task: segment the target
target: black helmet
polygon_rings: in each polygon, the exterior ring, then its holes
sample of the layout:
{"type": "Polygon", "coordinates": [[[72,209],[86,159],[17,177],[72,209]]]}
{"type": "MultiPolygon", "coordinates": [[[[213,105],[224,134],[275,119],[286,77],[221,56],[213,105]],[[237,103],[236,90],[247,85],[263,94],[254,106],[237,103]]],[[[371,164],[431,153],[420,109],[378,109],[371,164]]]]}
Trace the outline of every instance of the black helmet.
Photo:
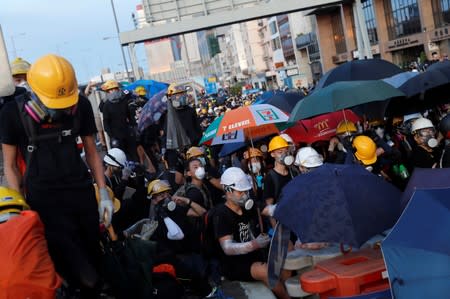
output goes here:
{"type": "Polygon", "coordinates": [[[441,132],[444,136],[446,139],[450,139],[450,135],[449,137],[448,134],[450,131],[450,114],[448,114],[442,119],[441,120],[439,126],[439,128],[441,132]]]}

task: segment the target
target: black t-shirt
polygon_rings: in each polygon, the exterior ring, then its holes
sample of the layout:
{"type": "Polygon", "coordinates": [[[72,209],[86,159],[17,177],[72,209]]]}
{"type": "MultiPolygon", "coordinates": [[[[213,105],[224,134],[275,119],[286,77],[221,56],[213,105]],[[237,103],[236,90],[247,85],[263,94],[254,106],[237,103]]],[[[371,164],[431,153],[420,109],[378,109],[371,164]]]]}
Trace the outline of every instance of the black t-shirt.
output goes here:
{"type": "Polygon", "coordinates": [[[440,153],[438,150],[434,150],[431,152],[426,151],[423,147],[419,146],[417,146],[413,149],[412,154],[412,159],[413,165],[414,167],[427,168],[432,168],[436,162],[438,167],[439,165],[440,153]]]}
{"type": "Polygon", "coordinates": [[[279,173],[272,169],[267,174],[264,179],[264,183],[263,198],[264,201],[269,198],[274,198],[274,203],[276,203],[279,199],[279,197],[283,188],[292,178],[290,174],[284,175],[279,174],[279,173]],[[276,182],[273,180],[277,180],[278,184],[277,186],[276,182]]]}
{"type": "MultiPolygon", "coordinates": [[[[243,209],[242,212],[242,216],[237,214],[224,204],[218,206],[215,216],[214,229],[217,241],[223,236],[231,235],[234,242],[241,243],[252,241],[258,234],[256,231],[257,215],[254,209],[247,211],[243,209]]],[[[240,265],[250,265],[254,262],[264,260],[263,253],[259,250],[253,251],[249,253],[241,255],[236,255],[228,256],[221,249],[221,260],[224,273],[231,273],[237,269],[241,269],[240,265]]]]}
{"type": "Polygon", "coordinates": [[[207,165],[205,169],[207,174],[207,176],[205,180],[204,179],[204,183],[209,192],[212,201],[214,206],[218,205],[219,203],[223,203],[223,191],[215,187],[210,181],[212,178],[219,179],[220,179],[221,176],[218,170],[214,167],[207,163],[207,165]]]}
{"type": "MultiPolygon", "coordinates": [[[[91,178],[83,161],[82,161],[76,146],[76,136],[88,136],[96,133],[95,121],[89,100],[84,97],[80,96],[77,109],[77,117],[79,117],[79,130],[77,135],[73,134],[62,138],[60,142],[56,138],[46,141],[40,141],[37,145],[37,149],[33,152],[28,174],[27,187],[35,186],[42,189],[74,187],[91,183],[91,178]]],[[[20,117],[17,102],[13,101],[6,104],[3,108],[0,117],[0,135],[3,144],[16,145],[24,158],[28,153],[27,148],[29,141],[20,117]]],[[[73,129],[75,120],[71,117],[67,117],[65,121],[59,124],[36,124],[39,135],[52,131],[63,129],[73,129]]]]}

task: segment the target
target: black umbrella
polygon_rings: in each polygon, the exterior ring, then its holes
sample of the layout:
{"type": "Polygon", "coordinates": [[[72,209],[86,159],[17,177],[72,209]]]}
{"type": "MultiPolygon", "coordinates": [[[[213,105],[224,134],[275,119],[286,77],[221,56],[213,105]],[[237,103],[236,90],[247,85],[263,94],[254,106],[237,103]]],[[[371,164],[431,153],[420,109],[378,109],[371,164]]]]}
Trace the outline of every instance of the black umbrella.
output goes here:
{"type": "Polygon", "coordinates": [[[446,69],[450,70],[450,61],[448,60],[444,60],[446,61],[438,62],[437,62],[431,65],[427,68],[427,72],[428,71],[439,69],[446,69]]]}
{"type": "Polygon", "coordinates": [[[372,80],[377,80],[390,77],[404,71],[393,63],[380,59],[367,59],[365,60],[356,60],[345,63],[331,70],[321,78],[315,88],[315,90],[322,88],[338,81],[372,80]]]}
{"type": "Polygon", "coordinates": [[[304,98],[305,97],[301,94],[297,92],[280,92],[276,93],[271,97],[265,100],[259,102],[259,104],[269,104],[274,106],[280,109],[285,112],[290,113],[298,102],[304,98]]]}

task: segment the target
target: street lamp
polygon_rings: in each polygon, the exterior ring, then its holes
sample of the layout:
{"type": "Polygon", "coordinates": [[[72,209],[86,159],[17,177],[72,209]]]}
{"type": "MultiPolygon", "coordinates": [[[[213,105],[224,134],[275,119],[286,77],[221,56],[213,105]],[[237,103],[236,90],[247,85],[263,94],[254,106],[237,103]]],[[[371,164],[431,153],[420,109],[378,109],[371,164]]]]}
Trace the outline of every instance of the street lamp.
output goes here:
{"type": "MultiPolygon", "coordinates": [[[[131,82],[132,81],[133,81],[129,75],[128,70],[128,66],[127,64],[125,55],[122,44],[120,42],[120,38],[119,40],[119,44],[121,49],[122,57],[126,71],[127,78],[129,78],[131,82]]],[[[115,9],[113,0],[111,0],[111,5],[115,22],[115,23],[117,34],[118,37],[120,35],[120,31],[117,19],[117,17],[115,9]]]]}
{"type": "Polygon", "coordinates": [[[11,35],[10,37],[12,45],[13,51],[13,57],[16,58],[17,58],[17,51],[15,46],[15,42],[14,38],[17,37],[26,35],[26,33],[24,32],[14,35],[11,35]]]}

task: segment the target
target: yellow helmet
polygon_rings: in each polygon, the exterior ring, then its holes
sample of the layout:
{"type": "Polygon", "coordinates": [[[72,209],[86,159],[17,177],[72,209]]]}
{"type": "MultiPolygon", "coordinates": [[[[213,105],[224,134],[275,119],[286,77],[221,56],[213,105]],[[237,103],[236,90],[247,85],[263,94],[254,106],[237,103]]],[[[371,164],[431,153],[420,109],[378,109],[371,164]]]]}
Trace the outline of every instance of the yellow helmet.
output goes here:
{"type": "Polygon", "coordinates": [[[153,181],[149,183],[147,190],[147,194],[150,196],[156,195],[167,191],[171,191],[171,187],[169,183],[165,181],[157,179],[158,180],[153,180],[153,181]]]}
{"type": "Polygon", "coordinates": [[[30,209],[24,198],[20,193],[15,190],[5,187],[0,187],[0,215],[6,215],[11,213],[15,213],[19,214],[21,211],[25,210],[30,209]]]}
{"type": "Polygon", "coordinates": [[[11,62],[11,70],[13,77],[14,75],[27,74],[31,66],[31,64],[23,59],[18,57],[11,62]]]}
{"type": "Polygon", "coordinates": [[[189,160],[192,158],[198,157],[199,156],[203,156],[204,154],[203,150],[201,148],[197,147],[190,147],[186,153],[186,159],[189,160]]]}
{"type": "Polygon", "coordinates": [[[278,149],[285,148],[289,147],[289,145],[285,139],[280,136],[274,136],[269,143],[268,153],[278,149]]]}
{"type": "Polygon", "coordinates": [[[27,80],[29,85],[34,92],[45,106],[50,109],[64,109],[75,105],[78,101],[79,94],[77,81],[73,67],[65,58],[56,55],[50,54],[38,59],[31,67],[27,74],[27,80]]]}
{"type": "Polygon", "coordinates": [[[173,84],[170,84],[167,91],[167,95],[170,96],[172,95],[186,92],[186,88],[185,90],[184,86],[175,84],[176,83],[171,83],[173,84]]]}
{"type": "Polygon", "coordinates": [[[356,158],[360,161],[365,165],[369,165],[373,164],[377,161],[376,148],[377,148],[375,142],[370,138],[366,136],[362,135],[355,137],[353,141],[353,146],[356,150],[355,154],[356,158]]]}
{"type": "MultiPolygon", "coordinates": [[[[113,199],[114,210],[114,214],[115,213],[120,209],[121,205],[120,201],[115,197],[113,192],[111,188],[107,186],[106,187],[106,188],[110,198],[113,199]]],[[[100,201],[100,195],[98,186],[94,183],[93,185],[95,190],[95,196],[98,204],[100,201]]]]}
{"type": "Polygon", "coordinates": [[[201,114],[207,114],[207,109],[206,108],[202,108],[201,110],[201,114]]]}
{"type": "Polygon", "coordinates": [[[263,157],[263,153],[258,149],[254,148],[249,148],[244,154],[244,158],[247,159],[257,157],[263,157]]]}
{"type": "Polygon", "coordinates": [[[107,91],[111,89],[118,88],[119,88],[119,85],[117,81],[113,80],[107,80],[101,87],[101,88],[103,91],[107,91]]]}
{"type": "Polygon", "coordinates": [[[247,100],[245,101],[244,102],[244,106],[247,106],[251,105],[251,101],[247,100]]]}
{"type": "Polygon", "coordinates": [[[350,121],[346,120],[342,120],[338,125],[336,129],[336,134],[353,133],[357,132],[357,129],[354,123],[350,121]]]}
{"type": "Polygon", "coordinates": [[[146,89],[144,88],[146,87],[141,86],[137,86],[135,89],[135,93],[140,96],[145,96],[147,93],[146,89]]]}

